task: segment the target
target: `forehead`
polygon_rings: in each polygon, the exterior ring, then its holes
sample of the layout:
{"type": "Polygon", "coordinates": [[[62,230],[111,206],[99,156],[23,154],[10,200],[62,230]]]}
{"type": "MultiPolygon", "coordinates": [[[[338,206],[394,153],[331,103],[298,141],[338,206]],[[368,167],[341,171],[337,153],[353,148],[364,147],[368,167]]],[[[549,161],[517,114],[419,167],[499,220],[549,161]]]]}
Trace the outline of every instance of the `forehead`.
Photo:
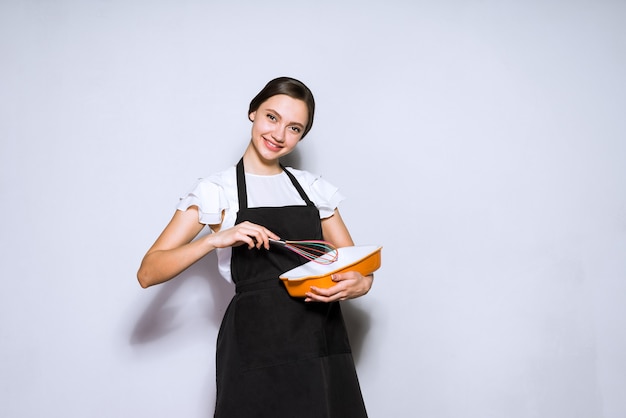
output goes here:
{"type": "Polygon", "coordinates": [[[279,94],[271,97],[261,104],[260,108],[266,109],[270,109],[278,113],[282,117],[289,120],[306,124],[308,116],[308,109],[306,103],[302,100],[293,98],[287,95],[279,94]]]}

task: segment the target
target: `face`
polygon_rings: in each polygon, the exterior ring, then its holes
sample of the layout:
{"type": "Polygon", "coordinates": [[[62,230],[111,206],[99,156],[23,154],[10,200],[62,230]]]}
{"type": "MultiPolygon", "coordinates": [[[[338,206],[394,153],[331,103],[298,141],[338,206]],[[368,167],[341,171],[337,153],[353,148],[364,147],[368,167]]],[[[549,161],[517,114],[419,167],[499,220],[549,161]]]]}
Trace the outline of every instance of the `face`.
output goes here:
{"type": "Polygon", "coordinates": [[[295,147],[301,138],[308,120],[308,110],[305,102],[286,95],[280,94],[271,97],[260,105],[255,112],[250,113],[249,117],[252,122],[252,144],[259,158],[265,163],[275,162],[281,157],[290,153],[295,147]]]}

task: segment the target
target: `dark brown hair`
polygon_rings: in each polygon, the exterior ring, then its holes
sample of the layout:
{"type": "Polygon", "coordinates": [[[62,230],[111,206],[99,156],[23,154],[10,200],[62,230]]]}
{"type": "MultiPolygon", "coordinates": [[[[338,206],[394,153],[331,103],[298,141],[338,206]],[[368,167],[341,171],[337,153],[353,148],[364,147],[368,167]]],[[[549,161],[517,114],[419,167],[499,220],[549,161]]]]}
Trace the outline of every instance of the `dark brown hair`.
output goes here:
{"type": "Polygon", "coordinates": [[[308,120],[303,132],[301,139],[305,137],[312,127],[314,117],[315,105],[313,94],[305,84],[298,80],[288,77],[279,77],[268,82],[264,88],[254,97],[250,103],[248,114],[256,111],[263,102],[276,95],[283,94],[295,99],[304,101],[308,109],[308,120]]]}

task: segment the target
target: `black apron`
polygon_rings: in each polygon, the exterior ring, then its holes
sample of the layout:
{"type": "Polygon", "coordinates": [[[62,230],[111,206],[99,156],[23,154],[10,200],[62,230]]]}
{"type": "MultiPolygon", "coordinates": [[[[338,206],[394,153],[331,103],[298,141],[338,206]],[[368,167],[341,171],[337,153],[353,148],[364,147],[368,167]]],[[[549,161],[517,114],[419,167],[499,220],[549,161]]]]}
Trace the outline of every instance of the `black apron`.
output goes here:
{"type": "MultiPolygon", "coordinates": [[[[303,299],[290,297],[278,277],[282,273],[308,261],[291,251],[278,247],[267,250],[248,249],[247,244],[232,248],[231,273],[236,286],[236,293],[227,309],[218,334],[216,359],[217,393],[215,418],[249,418],[254,417],[283,418],[361,418],[367,416],[358,381],[339,303],[305,303],[303,299]]],[[[236,223],[248,221],[264,226],[286,240],[323,239],[319,212],[293,175],[283,168],[306,204],[298,206],[248,208],[243,159],[237,164],[237,179],[239,206],[236,223]]]]}

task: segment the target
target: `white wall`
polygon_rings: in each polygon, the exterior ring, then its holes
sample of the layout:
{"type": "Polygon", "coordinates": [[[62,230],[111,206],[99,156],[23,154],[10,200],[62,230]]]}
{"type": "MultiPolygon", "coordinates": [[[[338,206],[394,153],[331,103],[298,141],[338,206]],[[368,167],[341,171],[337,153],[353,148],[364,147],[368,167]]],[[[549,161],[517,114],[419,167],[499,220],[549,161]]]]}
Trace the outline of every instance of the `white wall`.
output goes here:
{"type": "Polygon", "coordinates": [[[346,305],[362,387],[371,417],[486,418],[616,418],[626,416],[626,136],[623,114],[626,107],[626,3],[617,1],[323,1],[61,1],[0,1],[0,281],[0,417],[209,417],[214,403],[214,340],[232,288],[219,278],[212,255],[166,285],[142,291],[134,278],[141,258],[171,216],[178,197],[198,178],[235,163],[245,147],[250,128],[246,118],[247,103],[270,78],[287,74],[304,80],[316,94],[318,109],[315,127],[291,161],[336,183],[350,199],[340,208],[357,242],[383,245],[383,264],[370,295],[346,305]]]}

